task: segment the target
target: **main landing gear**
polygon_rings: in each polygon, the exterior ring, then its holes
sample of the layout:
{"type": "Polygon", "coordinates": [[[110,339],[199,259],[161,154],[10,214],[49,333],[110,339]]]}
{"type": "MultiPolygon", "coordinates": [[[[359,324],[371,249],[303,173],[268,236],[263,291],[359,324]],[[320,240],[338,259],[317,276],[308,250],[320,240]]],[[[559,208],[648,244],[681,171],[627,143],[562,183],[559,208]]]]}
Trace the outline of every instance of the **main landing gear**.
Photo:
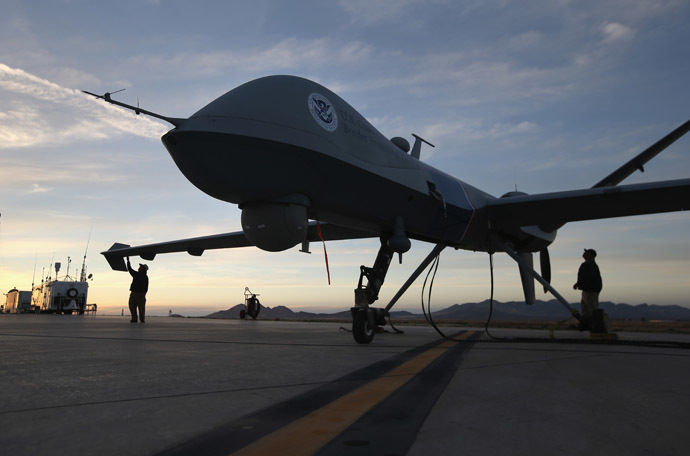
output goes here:
{"type": "Polygon", "coordinates": [[[373,339],[378,326],[385,325],[385,314],[382,309],[368,307],[378,299],[379,291],[384,281],[393,256],[395,252],[388,246],[388,242],[382,238],[380,248],[373,266],[370,268],[362,265],[360,268],[360,275],[357,288],[355,290],[355,307],[351,308],[353,324],[353,336],[356,341],[361,344],[365,344],[370,343],[373,339]],[[366,285],[362,284],[365,277],[367,281],[366,285]]]}
{"type": "MultiPolygon", "coordinates": [[[[380,248],[373,266],[369,268],[362,265],[358,285],[355,291],[355,306],[351,308],[353,323],[353,337],[359,344],[368,344],[373,340],[379,326],[385,326],[385,319],[392,307],[410,286],[436,257],[445,249],[446,245],[442,243],[437,244],[408,279],[384,309],[370,307],[378,298],[379,291],[383,283],[393,255],[396,251],[390,247],[388,242],[382,237],[380,248]],[[368,279],[366,285],[363,284],[364,278],[368,279]]],[[[584,323],[582,315],[570,306],[564,298],[522,258],[509,244],[505,244],[504,249],[525,271],[531,275],[556,297],[559,302],[568,310],[570,314],[580,322],[584,323]]]]}
{"type": "Polygon", "coordinates": [[[360,275],[358,286],[355,290],[355,306],[351,308],[353,324],[352,331],[355,341],[361,344],[367,344],[372,341],[379,326],[385,326],[385,316],[389,315],[389,311],[392,307],[429,264],[435,259],[446,246],[439,243],[418,267],[384,309],[370,307],[378,298],[379,291],[385,279],[392,258],[395,253],[402,253],[399,249],[395,249],[396,243],[391,248],[391,243],[388,239],[382,238],[380,248],[373,266],[369,268],[364,266],[360,266],[360,275]],[[362,283],[366,277],[367,284],[362,283]]]}

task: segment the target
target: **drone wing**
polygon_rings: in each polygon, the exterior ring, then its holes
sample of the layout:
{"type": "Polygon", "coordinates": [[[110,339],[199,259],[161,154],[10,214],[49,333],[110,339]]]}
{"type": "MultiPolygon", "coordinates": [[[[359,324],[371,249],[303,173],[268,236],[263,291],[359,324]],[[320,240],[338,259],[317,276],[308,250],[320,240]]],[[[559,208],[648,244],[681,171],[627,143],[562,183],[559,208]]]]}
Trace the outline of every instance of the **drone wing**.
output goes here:
{"type": "Polygon", "coordinates": [[[493,200],[487,204],[486,209],[489,218],[506,226],[537,226],[547,232],[552,232],[568,222],[677,211],[690,209],[690,179],[668,181],[622,186],[617,185],[637,170],[644,172],[644,165],[690,130],[690,120],[688,120],[600,181],[589,189],[529,195],[514,196],[493,200]]]}
{"type": "Polygon", "coordinates": [[[690,119],[648,148],[623,165],[593,186],[595,188],[613,186],[617,185],[637,170],[644,172],[644,166],[642,166],[684,135],[690,130],[690,119]]]}
{"type": "MultiPolygon", "coordinates": [[[[153,260],[157,254],[179,252],[186,252],[194,256],[201,256],[205,250],[228,248],[248,247],[253,245],[245,236],[242,231],[235,232],[157,243],[133,247],[125,244],[116,243],[108,250],[102,253],[114,271],[127,271],[124,258],[131,256],[138,256],[145,260],[153,260]]],[[[327,241],[370,238],[379,237],[378,233],[356,229],[344,226],[325,223],[309,222],[306,241],[314,242],[322,240],[327,241]],[[320,226],[321,236],[318,234],[320,226]]]]}
{"type": "Polygon", "coordinates": [[[489,218],[506,225],[521,226],[538,226],[546,232],[550,232],[568,222],[678,211],[690,209],[690,179],[667,181],[620,186],[602,187],[580,190],[507,197],[494,200],[488,203],[485,208],[489,218]]]}

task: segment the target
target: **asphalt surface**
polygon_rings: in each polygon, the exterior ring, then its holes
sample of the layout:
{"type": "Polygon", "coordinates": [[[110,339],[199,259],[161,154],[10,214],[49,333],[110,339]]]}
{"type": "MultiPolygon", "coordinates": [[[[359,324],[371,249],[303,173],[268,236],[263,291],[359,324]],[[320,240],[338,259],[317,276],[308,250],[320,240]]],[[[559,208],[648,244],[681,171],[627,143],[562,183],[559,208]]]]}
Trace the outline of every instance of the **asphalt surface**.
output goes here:
{"type": "Polygon", "coordinates": [[[357,345],[342,324],[265,321],[242,321],[149,317],[145,324],[130,324],[128,318],[100,316],[0,315],[0,449],[7,455],[89,454],[102,455],[242,454],[325,455],[534,454],[685,455],[690,445],[690,392],[687,388],[690,366],[690,335],[619,334],[622,344],[590,344],[587,333],[555,332],[555,343],[546,331],[493,330],[494,341],[477,328],[442,328],[456,341],[444,341],[431,327],[403,327],[405,334],[382,333],[369,345],[357,345]]]}

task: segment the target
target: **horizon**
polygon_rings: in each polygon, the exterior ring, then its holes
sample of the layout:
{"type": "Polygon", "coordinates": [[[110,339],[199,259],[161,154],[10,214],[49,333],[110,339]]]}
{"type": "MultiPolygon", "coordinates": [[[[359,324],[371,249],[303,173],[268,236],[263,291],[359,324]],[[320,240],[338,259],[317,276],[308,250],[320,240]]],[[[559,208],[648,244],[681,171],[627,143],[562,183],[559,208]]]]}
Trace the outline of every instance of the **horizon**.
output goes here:
{"type": "MultiPolygon", "coordinates": [[[[169,312],[185,317],[203,317],[218,312],[228,311],[244,303],[237,303],[226,308],[213,310],[206,309],[195,307],[186,308],[190,313],[185,313],[184,308],[180,312],[172,308],[165,309],[165,306],[155,306],[150,313],[147,306],[147,315],[162,317],[169,317],[169,312]]],[[[262,307],[273,309],[280,307],[286,308],[293,312],[303,312],[317,314],[332,314],[349,311],[349,307],[337,308],[328,307],[320,308],[299,306],[295,307],[288,306],[281,304],[273,306],[265,306],[262,302],[262,307]]],[[[675,304],[664,304],[646,303],[632,304],[624,302],[600,301],[600,304],[604,304],[623,305],[635,307],[644,305],[651,306],[674,307],[689,308],[675,304]]],[[[485,300],[451,304],[452,305],[436,308],[432,307],[432,312],[439,312],[455,306],[476,305],[487,304],[487,310],[489,298],[485,300]]],[[[102,313],[99,306],[98,315],[111,316],[121,316],[121,312],[124,311],[124,316],[129,318],[128,310],[123,307],[121,311],[113,312],[114,308],[109,308],[102,313]]],[[[424,315],[419,305],[417,308],[399,307],[395,306],[392,312],[406,311],[416,315],[424,315]]],[[[494,300],[494,305],[509,304],[514,304],[518,306],[523,306],[528,310],[530,306],[520,301],[498,301],[494,300]]],[[[534,305],[554,303],[557,307],[562,305],[554,298],[546,300],[537,300],[534,305]]],[[[569,304],[579,310],[579,302],[570,302],[569,304]]],[[[566,310],[563,309],[564,317],[568,315],[566,310]]]]}

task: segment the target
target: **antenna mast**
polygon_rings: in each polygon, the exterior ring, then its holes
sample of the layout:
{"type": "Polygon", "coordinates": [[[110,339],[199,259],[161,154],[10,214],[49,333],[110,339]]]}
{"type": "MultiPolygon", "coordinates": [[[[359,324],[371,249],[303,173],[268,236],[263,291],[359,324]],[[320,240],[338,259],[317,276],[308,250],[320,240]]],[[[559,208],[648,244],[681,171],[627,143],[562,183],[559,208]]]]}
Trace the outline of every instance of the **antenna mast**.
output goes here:
{"type": "Polygon", "coordinates": [[[31,290],[33,291],[34,286],[35,282],[35,277],[37,262],[37,254],[36,252],[34,268],[32,279],[32,281],[31,290]]]}
{"type": "MultiPolygon", "coordinates": [[[[47,282],[48,281],[52,280],[52,274],[53,262],[55,254],[55,251],[51,259],[51,263],[49,269],[49,276],[46,277],[47,282]]],[[[56,269],[59,270],[59,266],[56,265],[56,269]]],[[[56,277],[57,275],[57,270],[56,272],[56,277]]],[[[57,276],[56,279],[57,281],[57,276]]]]}
{"type": "Polygon", "coordinates": [[[85,265],[90,239],[92,232],[93,226],[91,226],[84,255],[80,277],[80,281],[82,282],[86,282],[87,281],[86,270],[86,265],[85,265]]]}
{"type": "MultiPolygon", "coordinates": [[[[65,280],[70,279],[72,278],[69,275],[69,271],[71,262],[71,258],[72,257],[68,256],[68,262],[67,271],[66,275],[65,280]]],[[[56,278],[57,280],[57,277],[56,278]]]]}

